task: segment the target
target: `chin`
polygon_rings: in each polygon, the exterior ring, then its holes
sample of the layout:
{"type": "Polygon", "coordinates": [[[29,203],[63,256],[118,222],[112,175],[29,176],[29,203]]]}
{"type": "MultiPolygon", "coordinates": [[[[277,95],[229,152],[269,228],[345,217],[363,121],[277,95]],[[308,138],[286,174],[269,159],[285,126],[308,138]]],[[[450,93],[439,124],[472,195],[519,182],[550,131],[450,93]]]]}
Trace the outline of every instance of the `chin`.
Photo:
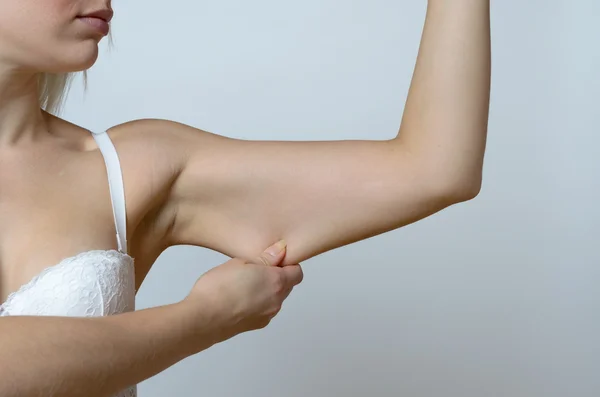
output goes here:
{"type": "Polygon", "coordinates": [[[87,58],[81,60],[76,66],[75,70],[72,71],[76,72],[86,70],[92,67],[96,62],[98,58],[98,51],[96,51],[94,55],[87,58]]]}
{"type": "Polygon", "coordinates": [[[55,64],[46,69],[45,71],[53,73],[65,73],[78,72],[86,70],[93,66],[97,60],[99,55],[98,45],[97,41],[89,40],[89,42],[80,45],[75,48],[71,48],[67,51],[63,51],[61,56],[57,59],[55,64]]]}

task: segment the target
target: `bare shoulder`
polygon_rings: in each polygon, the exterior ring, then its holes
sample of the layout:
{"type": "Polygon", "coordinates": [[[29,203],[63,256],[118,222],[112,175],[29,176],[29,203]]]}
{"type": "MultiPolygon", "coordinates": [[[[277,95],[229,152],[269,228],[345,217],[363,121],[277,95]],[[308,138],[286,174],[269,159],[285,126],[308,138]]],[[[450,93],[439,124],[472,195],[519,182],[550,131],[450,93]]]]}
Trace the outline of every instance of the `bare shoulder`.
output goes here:
{"type": "Polygon", "coordinates": [[[127,122],[111,127],[107,131],[117,150],[122,167],[125,185],[128,217],[131,223],[129,230],[133,231],[130,237],[132,249],[138,263],[145,262],[143,272],[147,271],[154,261],[167,246],[166,238],[176,215],[176,209],[171,199],[173,187],[182,171],[187,160],[190,135],[194,129],[173,121],[157,119],[141,119],[127,122]]]}
{"type": "Polygon", "coordinates": [[[135,179],[152,177],[153,186],[163,186],[167,182],[172,189],[182,174],[190,173],[189,169],[193,167],[196,183],[214,178],[218,167],[224,166],[223,162],[230,162],[231,156],[236,157],[235,153],[248,148],[243,144],[249,142],[220,135],[178,122],[164,119],[138,119],[114,126],[107,131],[120,152],[135,174],[135,179]],[[154,175],[147,175],[150,171],[154,175]]]}
{"type": "Polygon", "coordinates": [[[180,130],[190,128],[179,123],[173,121],[161,119],[138,119],[119,124],[108,129],[108,133],[116,144],[120,144],[126,149],[134,147],[145,150],[159,150],[163,152],[170,152],[178,150],[183,147],[180,130]]]}
{"type": "Polygon", "coordinates": [[[112,127],[107,131],[125,162],[130,162],[133,169],[147,174],[149,171],[159,173],[153,177],[174,179],[181,172],[189,156],[190,149],[203,133],[208,133],[184,124],[173,121],[161,119],[139,119],[120,124],[112,127]]]}
{"type": "Polygon", "coordinates": [[[129,121],[115,126],[109,129],[108,132],[117,139],[124,140],[129,140],[142,139],[147,142],[166,144],[170,150],[185,147],[191,143],[197,143],[198,139],[225,139],[225,137],[182,123],[175,121],[163,119],[155,119],[148,118],[129,121]]]}

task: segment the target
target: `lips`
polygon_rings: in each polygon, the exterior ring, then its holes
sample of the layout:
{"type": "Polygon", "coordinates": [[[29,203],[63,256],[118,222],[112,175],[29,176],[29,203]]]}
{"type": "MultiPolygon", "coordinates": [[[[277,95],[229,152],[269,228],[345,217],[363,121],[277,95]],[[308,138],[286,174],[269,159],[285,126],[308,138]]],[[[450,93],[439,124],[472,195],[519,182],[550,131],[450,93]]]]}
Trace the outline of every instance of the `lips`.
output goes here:
{"type": "Polygon", "coordinates": [[[110,28],[109,23],[113,16],[113,11],[109,9],[104,9],[85,14],[78,17],[79,20],[84,23],[89,27],[95,30],[105,36],[109,33],[110,28]]]}
{"type": "Polygon", "coordinates": [[[111,9],[101,9],[103,10],[99,10],[85,14],[80,16],[80,18],[95,18],[100,19],[106,22],[107,23],[109,23],[113,17],[114,13],[111,9]]]}

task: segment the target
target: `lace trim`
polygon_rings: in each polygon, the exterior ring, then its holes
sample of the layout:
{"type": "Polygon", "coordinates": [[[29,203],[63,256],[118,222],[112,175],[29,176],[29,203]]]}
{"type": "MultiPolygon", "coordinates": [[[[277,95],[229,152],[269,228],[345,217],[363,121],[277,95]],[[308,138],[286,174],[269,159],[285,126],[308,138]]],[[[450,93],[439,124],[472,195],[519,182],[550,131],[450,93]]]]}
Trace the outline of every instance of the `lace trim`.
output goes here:
{"type": "Polygon", "coordinates": [[[84,256],[96,254],[102,254],[110,256],[115,256],[125,258],[132,260],[134,259],[129,255],[116,250],[91,250],[89,251],[85,251],[75,255],[63,259],[56,264],[45,268],[28,282],[24,284],[17,290],[9,294],[5,302],[0,305],[0,316],[4,312],[4,308],[8,306],[11,300],[16,296],[34,287],[38,281],[50,272],[59,268],[61,268],[70,263],[79,259],[84,256]]]}

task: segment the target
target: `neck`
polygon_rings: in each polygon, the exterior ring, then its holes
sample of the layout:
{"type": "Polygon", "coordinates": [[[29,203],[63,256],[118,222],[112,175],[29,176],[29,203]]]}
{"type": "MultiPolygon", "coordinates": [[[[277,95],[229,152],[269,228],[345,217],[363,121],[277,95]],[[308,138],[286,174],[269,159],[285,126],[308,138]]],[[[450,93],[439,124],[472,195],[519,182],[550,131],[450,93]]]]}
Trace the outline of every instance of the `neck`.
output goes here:
{"type": "Polygon", "coordinates": [[[38,96],[38,74],[29,72],[20,71],[5,67],[0,64],[0,146],[9,145],[32,141],[47,131],[46,124],[45,112],[40,108],[38,96]]]}

